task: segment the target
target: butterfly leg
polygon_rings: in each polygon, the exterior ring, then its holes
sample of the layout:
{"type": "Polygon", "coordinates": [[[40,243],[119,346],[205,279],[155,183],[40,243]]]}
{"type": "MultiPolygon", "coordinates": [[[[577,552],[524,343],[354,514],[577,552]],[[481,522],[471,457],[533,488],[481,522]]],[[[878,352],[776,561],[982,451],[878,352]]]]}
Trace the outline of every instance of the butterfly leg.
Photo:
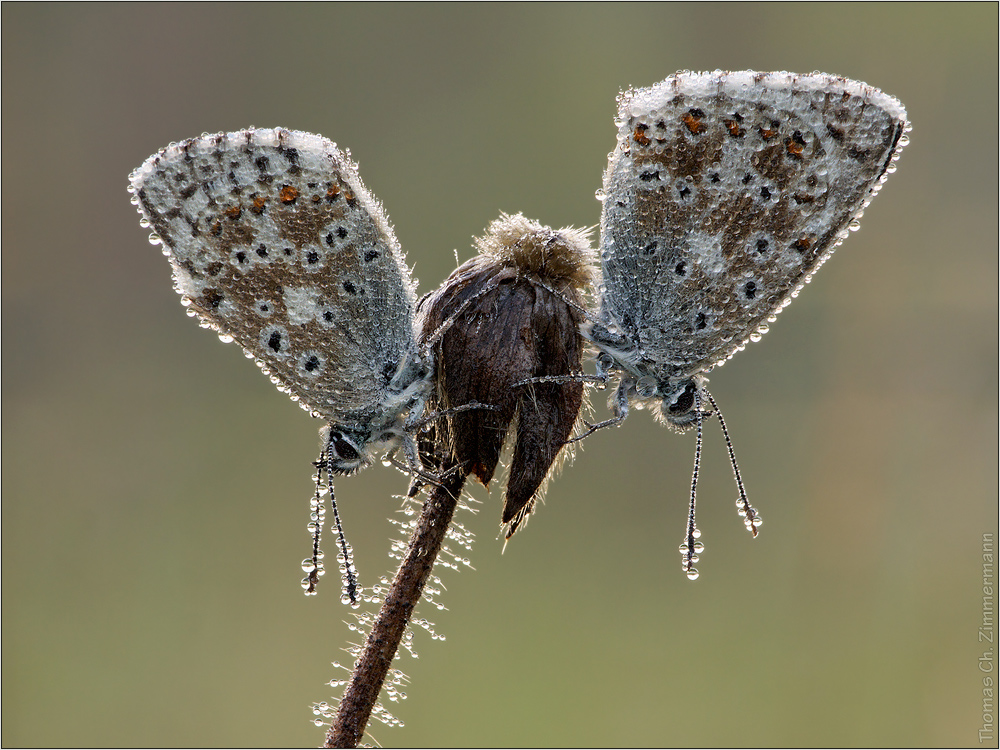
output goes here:
{"type": "Polygon", "coordinates": [[[512,387],[520,387],[536,383],[567,383],[588,382],[604,384],[607,383],[607,376],[595,375],[590,375],[583,373],[571,373],[566,375],[539,376],[530,378],[514,383],[512,387]]]}
{"type": "MultiPolygon", "coordinates": [[[[634,387],[634,380],[630,378],[623,378],[620,382],[611,405],[613,418],[593,424],[583,420],[587,428],[583,433],[568,440],[566,444],[574,443],[582,440],[598,430],[608,427],[617,426],[627,418],[629,411],[629,394],[634,387]]],[[[608,375],[604,374],[605,382],[608,375]]],[[[597,377],[603,374],[599,372],[597,377]]]]}
{"type": "Polygon", "coordinates": [[[490,410],[494,411],[499,410],[499,406],[488,404],[483,404],[476,401],[471,401],[465,404],[441,410],[429,412],[426,416],[411,424],[408,423],[407,427],[408,431],[414,431],[418,432],[432,422],[438,419],[469,410],[478,409],[490,410]]]}
{"type": "Polygon", "coordinates": [[[402,438],[400,447],[403,452],[405,463],[396,459],[396,453],[399,448],[394,449],[386,453],[382,460],[384,465],[393,467],[421,482],[421,486],[425,484],[441,485],[442,477],[424,470],[419,458],[419,453],[416,442],[410,434],[405,434],[402,438]]]}

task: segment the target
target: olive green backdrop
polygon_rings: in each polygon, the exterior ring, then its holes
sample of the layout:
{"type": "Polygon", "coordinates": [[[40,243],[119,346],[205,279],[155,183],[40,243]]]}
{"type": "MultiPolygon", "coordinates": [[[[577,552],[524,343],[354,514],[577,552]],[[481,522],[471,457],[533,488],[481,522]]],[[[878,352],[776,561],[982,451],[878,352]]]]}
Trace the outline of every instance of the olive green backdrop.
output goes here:
{"type": "MultiPolygon", "coordinates": [[[[3,187],[3,745],[152,746],[315,745],[323,741],[308,706],[338,694],[326,684],[350,639],[333,573],[316,599],[299,590],[318,424],[272,387],[239,351],[187,319],[171,286],[168,264],[148,242],[126,191],[128,173],[162,145],[206,132],[275,125],[321,133],[352,150],[367,186],[383,201],[425,293],[472,253],[470,242],[503,209],[556,226],[597,224],[596,190],[614,137],[615,96],[622,87],[651,85],[679,69],[819,70],[867,81],[904,101],[914,125],[910,145],[861,225],[769,334],[712,375],[712,389],[728,420],[752,502],[765,519],[759,539],[751,541],[734,509],[735,489],[718,430],[708,430],[698,518],[706,547],[694,584],[679,569],[694,436],[676,436],[639,412],[620,428],[595,434],[550,489],[544,506],[501,556],[498,490],[459,520],[477,534],[470,570],[444,572],[446,611],[423,608],[446,642],[415,635],[420,659],[402,658],[409,700],[389,706],[405,728],[373,727],[383,746],[971,745],[982,723],[982,534],[997,531],[997,8],[996,4],[550,5],[2,5],[3,187]]],[[[363,580],[369,585],[389,569],[388,546],[406,477],[379,465],[336,486],[363,580]]]]}

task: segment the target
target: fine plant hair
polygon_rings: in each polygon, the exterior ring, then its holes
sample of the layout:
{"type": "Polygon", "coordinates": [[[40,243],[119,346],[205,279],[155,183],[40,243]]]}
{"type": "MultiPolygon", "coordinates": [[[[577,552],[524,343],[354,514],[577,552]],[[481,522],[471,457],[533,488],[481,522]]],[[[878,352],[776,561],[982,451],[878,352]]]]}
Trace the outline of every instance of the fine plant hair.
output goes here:
{"type": "Polygon", "coordinates": [[[372,628],[368,634],[338,707],[336,715],[325,737],[324,747],[356,747],[363,735],[415,607],[419,601],[442,546],[467,477],[461,472],[449,471],[438,485],[434,486],[425,502],[404,556],[372,628]]]}

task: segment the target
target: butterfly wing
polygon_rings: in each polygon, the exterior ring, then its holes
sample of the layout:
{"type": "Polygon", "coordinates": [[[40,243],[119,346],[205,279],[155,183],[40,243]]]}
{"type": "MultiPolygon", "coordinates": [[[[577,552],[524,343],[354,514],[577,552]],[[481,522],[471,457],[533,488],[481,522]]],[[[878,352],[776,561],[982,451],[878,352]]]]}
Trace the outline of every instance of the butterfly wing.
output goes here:
{"type": "Polygon", "coordinates": [[[823,74],[747,73],[680,73],[651,88],[626,91],[619,99],[618,143],[604,175],[601,248],[601,323],[638,345],[638,353],[660,377],[695,374],[723,362],[767,330],[768,325],[840,243],[881,185],[905,142],[906,112],[898,101],[864,84],[823,74]]]}
{"type": "Polygon", "coordinates": [[[254,129],[199,137],[170,146],[149,158],[129,179],[138,209],[163,245],[174,272],[175,288],[203,324],[236,341],[278,386],[307,409],[337,423],[378,411],[390,382],[414,348],[414,286],[399,245],[380,204],[365,189],[349,156],[324,137],[281,129],[254,129]]]}

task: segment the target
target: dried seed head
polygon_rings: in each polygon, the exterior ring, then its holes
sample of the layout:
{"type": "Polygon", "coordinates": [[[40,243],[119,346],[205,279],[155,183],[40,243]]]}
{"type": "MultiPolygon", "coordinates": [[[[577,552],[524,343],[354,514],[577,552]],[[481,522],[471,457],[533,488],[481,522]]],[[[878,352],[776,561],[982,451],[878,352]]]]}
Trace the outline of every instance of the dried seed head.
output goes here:
{"type": "Polygon", "coordinates": [[[474,238],[475,244],[484,260],[515,267],[521,275],[535,277],[546,285],[564,293],[571,289],[581,291],[591,283],[594,257],[589,243],[589,231],[569,227],[553,230],[527,218],[520,214],[515,215],[501,214],[501,218],[492,222],[483,237],[474,238]]]}
{"type": "Polygon", "coordinates": [[[506,442],[512,449],[502,519],[508,539],[534,508],[535,501],[572,431],[583,402],[582,382],[529,382],[534,379],[580,373],[584,344],[579,331],[583,318],[581,292],[590,280],[592,252],[587,231],[568,228],[553,230],[519,215],[501,215],[476,242],[481,254],[457,268],[438,290],[422,300],[419,306],[424,341],[435,346],[437,363],[437,390],[432,406],[442,410],[474,401],[498,407],[494,410],[476,409],[453,414],[433,424],[433,439],[424,442],[429,464],[440,466],[456,465],[488,486],[506,442]]]}

